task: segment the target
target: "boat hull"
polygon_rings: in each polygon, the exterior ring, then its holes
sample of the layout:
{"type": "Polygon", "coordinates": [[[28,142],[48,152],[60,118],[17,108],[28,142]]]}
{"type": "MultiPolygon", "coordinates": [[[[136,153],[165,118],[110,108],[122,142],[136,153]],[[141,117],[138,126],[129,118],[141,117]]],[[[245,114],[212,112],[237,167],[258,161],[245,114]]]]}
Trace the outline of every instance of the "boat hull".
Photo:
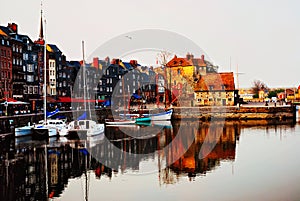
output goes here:
{"type": "Polygon", "coordinates": [[[134,120],[115,120],[111,121],[106,121],[106,124],[113,125],[122,125],[135,124],[136,121],[134,120]]]}
{"type": "Polygon", "coordinates": [[[27,136],[32,134],[32,128],[34,127],[29,126],[25,126],[23,127],[15,128],[15,137],[20,137],[27,136]]]}
{"type": "Polygon", "coordinates": [[[167,120],[171,120],[172,116],[173,110],[168,110],[168,111],[160,113],[154,114],[149,114],[149,118],[150,117],[152,121],[162,121],[160,120],[164,121],[167,120]]]}

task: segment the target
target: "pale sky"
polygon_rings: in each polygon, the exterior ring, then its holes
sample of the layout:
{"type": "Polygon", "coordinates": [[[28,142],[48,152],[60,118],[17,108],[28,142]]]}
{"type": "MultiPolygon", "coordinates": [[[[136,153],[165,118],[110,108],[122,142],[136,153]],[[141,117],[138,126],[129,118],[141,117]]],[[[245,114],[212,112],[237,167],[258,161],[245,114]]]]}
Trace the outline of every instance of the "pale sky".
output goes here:
{"type": "MultiPolygon", "coordinates": [[[[240,0],[155,0],[150,1],[136,0],[87,0],[83,1],[73,0],[52,0],[43,2],[44,14],[47,21],[46,32],[46,39],[49,43],[56,44],[70,60],[82,60],[81,41],[85,40],[85,51],[87,56],[104,43],[117,36],[137,30],[148,29],[160,29],[177,33],[190,39],[203,49],[216,65],[220,66],[220,71],[230,71],[230,57],[231,59],[231,70],[235,72],[238,64],[239,72],[244,73],[239,75],[239,81],[240,87],[251,87],[254,80],[258,79],[264,82],[270,87],[291,87],[300,85],[300,11],[300,1],[294,0],[250,0],[246,1],[240,0]]],[[[5,1],[0,2],[0,24],[5,27],[8,22],[14,22],[18,24],[20,33],[29,35],[33,40],[37,39],[39,33],[40,13],[40,0],[23,1],[19,0],[13,0],[5,1]]],[[[108,55],[97,55],[102,59],[108,55]]],[[[152,62],[155,63],[155,57],[152,62]]]]}

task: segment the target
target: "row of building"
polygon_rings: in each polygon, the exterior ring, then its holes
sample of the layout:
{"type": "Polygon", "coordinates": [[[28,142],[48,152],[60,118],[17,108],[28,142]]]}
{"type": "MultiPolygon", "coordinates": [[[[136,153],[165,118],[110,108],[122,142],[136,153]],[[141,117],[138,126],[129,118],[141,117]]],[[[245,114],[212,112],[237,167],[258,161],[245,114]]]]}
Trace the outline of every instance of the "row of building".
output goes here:
{"type": "Polygon", "coordinates": [[[18,25],[14,23],[10,23],[6,26],[0,26],[0,99],[5,100],[12,99],[30,103],[31,110],[36,111],[42,108],[44,94],[44,71],[46,66],[46,89],[47,103],[60,106],[70,106],[71,101],[83,102],[83,98],[88,99],[96,105],[111,105],[109,104],[123,105],[130,99],[131,103],[136,100],[142,99],[148,103],[157,103],[162,102],[175,105],[189,106],[204,105],[235,105],[238,99],[238,94],[235,88],[233,73],[218,73],[218,67],[206,60],[203,55],[199,58],[194,58],[194,55],[188,53],[185,57],[180,58],[175,55],[166,65],[157,68],[142,66],[134,59],[129,62],[125,62],[119,59],[111,59],[108,57],[102,60],[95,57],[91,63],[85,63],[82,61],[69,61],[60,49],[54,44],[45,44],[43,30],[42,18],[41,17],[40,34],[38,39],[34,41],[28,36],[23,34],[18,33],[18,25]]]}

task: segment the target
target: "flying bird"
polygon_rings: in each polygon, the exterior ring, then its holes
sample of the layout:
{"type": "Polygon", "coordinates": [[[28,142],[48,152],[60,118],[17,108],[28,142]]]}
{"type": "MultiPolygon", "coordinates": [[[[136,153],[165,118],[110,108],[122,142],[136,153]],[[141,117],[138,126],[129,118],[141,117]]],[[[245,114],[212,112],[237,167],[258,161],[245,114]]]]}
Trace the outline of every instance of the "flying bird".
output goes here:
{"type": "Polygon", "coordinates": [[[124,36],[127,38],[131,40],[133,38],[129,36],[124,36]]]}

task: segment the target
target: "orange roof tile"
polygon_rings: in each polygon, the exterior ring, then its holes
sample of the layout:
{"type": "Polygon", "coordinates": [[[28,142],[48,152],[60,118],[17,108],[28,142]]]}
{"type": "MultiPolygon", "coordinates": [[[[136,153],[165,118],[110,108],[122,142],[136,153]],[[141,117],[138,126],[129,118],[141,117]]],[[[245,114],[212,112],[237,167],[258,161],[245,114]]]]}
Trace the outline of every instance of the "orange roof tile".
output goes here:
{"type": "Polygon", "coordinates": [[[208,91],[210,86],[214,87],[213,88],[213,90],[223,90],[222,87],[224,84],[225,88],[224,90],[235,90],[234,79],[233,73],[231,72],[227,73],[209,73],[205,75],[202,75],[200,79],[195,85],[195,91],[208,91]]]}
{"type": "Polygon", "coordinates": [[[178,58],[175,54],[174,58],[169,61],[166,65],[168,67],[186,66],[193,66],[193,64],[192,60],[189,60],[185,58],[178,58]]]}

